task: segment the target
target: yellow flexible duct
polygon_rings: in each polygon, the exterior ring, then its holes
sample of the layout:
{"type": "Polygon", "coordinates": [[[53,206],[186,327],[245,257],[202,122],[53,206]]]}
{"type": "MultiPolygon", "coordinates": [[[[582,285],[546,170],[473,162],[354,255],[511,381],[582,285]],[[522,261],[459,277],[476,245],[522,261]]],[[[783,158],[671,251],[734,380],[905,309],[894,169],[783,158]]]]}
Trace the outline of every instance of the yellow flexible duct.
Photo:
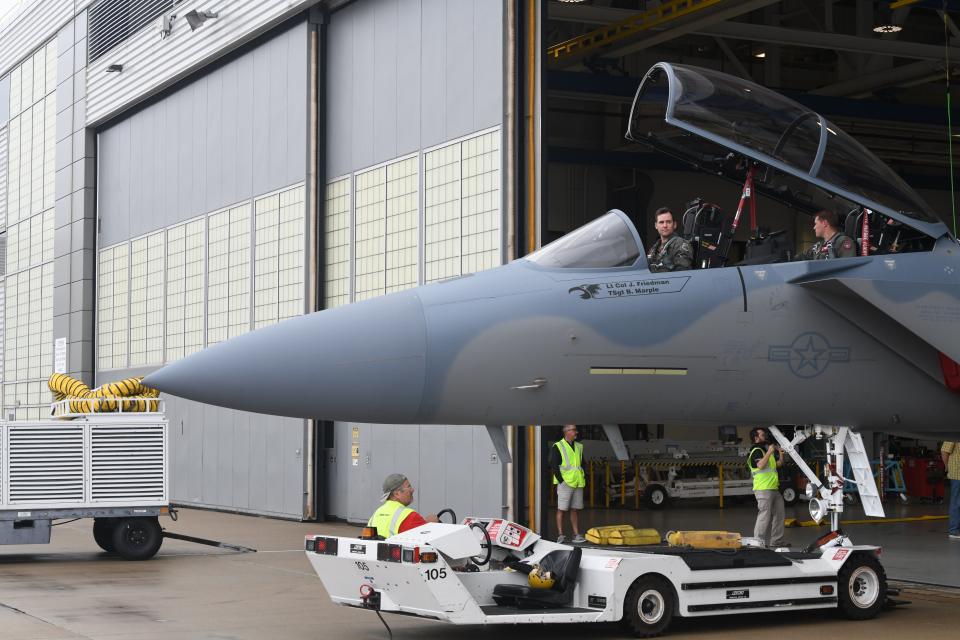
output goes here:
{"type": "Polygon", "coordinates": [[[130,378],[102,385],[92,390],[84,383],[64,374],[53,373],[48,381],[48,385],[56,401],[69,400],[70,413],[116,412],[120,403],[124,412],[139,412],[154,411],[158,409],[159,402],[149,398],[159,398],[159,391],[142,385],[142,376],[130,378]]]}

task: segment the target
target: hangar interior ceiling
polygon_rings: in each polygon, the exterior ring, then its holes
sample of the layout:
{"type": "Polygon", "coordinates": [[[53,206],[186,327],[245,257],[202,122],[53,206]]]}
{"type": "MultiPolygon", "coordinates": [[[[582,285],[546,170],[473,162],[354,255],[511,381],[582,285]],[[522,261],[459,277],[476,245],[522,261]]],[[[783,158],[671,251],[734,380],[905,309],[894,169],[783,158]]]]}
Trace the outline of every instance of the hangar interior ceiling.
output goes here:
{"type": "MultiPolygon", "coordinates": [[[[544,58],[546,142],[551,167],[548,180],[549,206],[544,243],[614,206],[637,211],[634,220],[644,228],[643,210],[651,211],[668,195],[662,187],[655,195],[650,184],[664,181],[653,170],[662,166],[646,149],[624,139],[631,100],[645,72],[659,60],[718,69],[775,89],[829,118],[880,157],[937,208],[949,207],[949,143],[946,100],[948,73],[955,78],[960,62],[960,3],[936,1],[860,2],[849,0],[757,0],[713,1],[589,0],[582,2],[548,2],[544,39],[547,52],[544,58]],[[894,33],[877,33],[878,26],[894,33]]],[[[720,186],[727,207],[735,207],[739,189],[720,186]]],[[[704,176],[703,188],[712,189],[711,177],[704,176]]],[[[674,206],[683,204],[668,190],[674,206]]]]}

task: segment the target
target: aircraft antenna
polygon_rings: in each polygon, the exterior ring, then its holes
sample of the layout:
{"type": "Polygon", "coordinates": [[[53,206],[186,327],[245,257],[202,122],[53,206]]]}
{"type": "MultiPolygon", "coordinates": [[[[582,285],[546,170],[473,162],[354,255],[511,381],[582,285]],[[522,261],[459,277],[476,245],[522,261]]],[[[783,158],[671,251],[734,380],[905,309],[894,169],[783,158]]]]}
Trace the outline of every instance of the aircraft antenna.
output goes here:
{"type": "Polygon", "coordinates": [[[948,131],[948,147],[950,182],[951,206],[952,211],[953,231],[954,237],[957,238],[957,218],[955,192],[954,177],[954,168],[952,148],[952,117],[950,76],[951,74],[949,60],[949,38],[947,6],[946,0],[943,0],[941,13],[944,28],[946,87],[946,99],[948,131]]]}

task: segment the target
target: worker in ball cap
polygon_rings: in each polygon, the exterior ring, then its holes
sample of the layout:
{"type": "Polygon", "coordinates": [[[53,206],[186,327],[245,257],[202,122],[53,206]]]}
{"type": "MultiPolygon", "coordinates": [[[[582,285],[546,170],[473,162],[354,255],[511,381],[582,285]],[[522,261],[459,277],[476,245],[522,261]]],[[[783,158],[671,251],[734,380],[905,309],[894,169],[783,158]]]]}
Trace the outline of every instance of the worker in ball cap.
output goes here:
{"type": "Polygon", "coordinates": [[[395,473],[387,476],[382,485],[383,494],[381,498],[382,504],[374,513],[369,520],[368,527],[376,528],[377,535],[385,539],[402,532],[412,529],[430,522],[438,522],[437,515],[430,515],[424,518],[409,506],[413,500],[414,490],[408,479],[402,474],[395,473]]]}

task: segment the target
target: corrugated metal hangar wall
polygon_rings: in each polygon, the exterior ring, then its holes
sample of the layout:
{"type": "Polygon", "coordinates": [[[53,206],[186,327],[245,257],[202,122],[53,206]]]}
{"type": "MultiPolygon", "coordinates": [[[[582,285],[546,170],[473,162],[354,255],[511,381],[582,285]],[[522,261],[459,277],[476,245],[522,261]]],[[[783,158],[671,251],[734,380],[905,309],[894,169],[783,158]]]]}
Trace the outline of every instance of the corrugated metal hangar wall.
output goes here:
{"type": "MultiPolygon", "coordinates": [[[[480,1],[446,2],[442,0],[357,1],[332,14],[327,33],[327,114],[326,301],[328,306],[500,264],[503,252],[500,192],[500,129],[503,118],[502,87],[502,4],[480,1]],[[369,282],[362,258],[371,239],[363,223],[377,206],[386,214],[386,258],[375,267],[386,272],[385,282],[369,282]],[[351,277],[337,278],[337,230],[344,231],[344,243],[353,245],[351,277]],[[400,233],[392,234],[404,206],[408,207],[413,238],[406,245],[412,256],[406,261],[392,248],[405,243],[400,233]],[[477,240],[476,228],[486,229],[485,241],[477,240]],[[405,206],[397,194],[399,190],[411,197],[405,206]],[[398,176],[410,178],[407,190],[398,176]]],[[[383,478],[394,471],[406,474],[417,489],[414,506],[424,513],[451,506],[458,514],[500,514],[503,501],[503,469],[483,427],[353,425],[335,423],[334,448],[328,452],[328,513],[352,521],[365,521],[376,507],[383,478]]]]}

